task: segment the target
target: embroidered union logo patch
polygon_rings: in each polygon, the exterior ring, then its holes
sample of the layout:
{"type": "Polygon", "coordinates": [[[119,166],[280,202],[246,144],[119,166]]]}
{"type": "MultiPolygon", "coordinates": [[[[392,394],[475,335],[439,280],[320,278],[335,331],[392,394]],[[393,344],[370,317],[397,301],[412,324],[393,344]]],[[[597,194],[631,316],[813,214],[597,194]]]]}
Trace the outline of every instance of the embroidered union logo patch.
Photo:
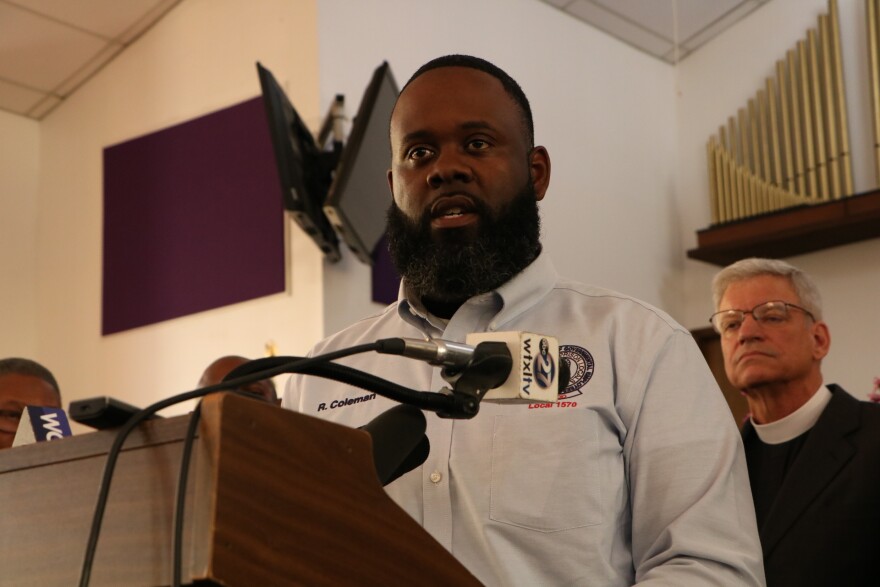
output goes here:
{"type": "Polygon", "coordinates": [[[594,361],[592,356],[588,350],[582,347],[571,345],[560,345],[559,350],[560,360],[564,360],[568,363],[570,374],[569,384],[566,387],[558,396],[559,400],[569,399],[583,394],[582,389],[589,381],[592,377],[594,372],[594,361]]]}

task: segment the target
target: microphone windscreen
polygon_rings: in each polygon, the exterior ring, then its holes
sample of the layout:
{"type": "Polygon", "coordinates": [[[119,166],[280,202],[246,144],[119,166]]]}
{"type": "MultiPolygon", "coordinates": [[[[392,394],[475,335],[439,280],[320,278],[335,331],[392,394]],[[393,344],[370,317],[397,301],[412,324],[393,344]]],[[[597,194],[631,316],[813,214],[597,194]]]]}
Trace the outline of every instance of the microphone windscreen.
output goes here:
{"type": "Polygon", "coordinates": [[[416,446],[391,475],[384,481],[383,485],[388,485],[399,477],[420,466],[426,461],[430,451],[430,444],[427,436],[423,435],[421,440],[416,446]]]}
{"type": "MultiPolygon", "coordinates": [[[[399,472],[405,463],[415,462],[420,454],[413,454],[425,440],[426,420],[421,410],[412,406],[400,404],[384,412],[360,428],[371,435],[374,462],[380,482],[385,485],[406,471],[399,472]]],[[[425,446],[424,451],[427,459],[427,447],[425,446]]],[[[411,468],[418,466],[419,462],[414,464],[411,468]]]]}
{"type": "Polygon", "coordinates": [[[567,387],[570,376],[569,368],[565,359],[560,360],[558,340],[554,337],[535,333],[520,331],[473,333],[467,335],[466,344],[473,345],[488,341],[507,343],[513,362],[513,368],[507,379],[500,385],[487,391],[482,401],[519,401],[552,403],[557,401],[559,393],[567,387]]]}

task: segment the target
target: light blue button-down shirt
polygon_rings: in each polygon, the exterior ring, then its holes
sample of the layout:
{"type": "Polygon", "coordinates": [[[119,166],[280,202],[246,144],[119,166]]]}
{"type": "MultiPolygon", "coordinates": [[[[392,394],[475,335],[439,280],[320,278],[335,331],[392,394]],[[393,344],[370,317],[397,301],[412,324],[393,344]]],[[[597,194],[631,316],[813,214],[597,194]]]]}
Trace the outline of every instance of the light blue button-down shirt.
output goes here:
{"type": "MultiPolygon", "coordinates": [[[[431,316],[402,292],[398,302],[318,344],[314,354],[389,337],[441,338],[462,343],[470,332],[527,331],[556,336],[573,375],[559,402],[543,406],[485,401],[472,420],[447,420],[428,414],[429,456],[425,464],[386,487],[388,494],[485,584],[490,585],[712,585],[764,585],[762,560],[741,440],[722,395],[690,334],[664,313],[629,296],[559,278],[547,256],[542,255],[519,275],[493,292],[470,298],[448,322],[431,316]]],[[[365,392],[332,381],[293,375],[284,396],[285,407],[352,426],[361,426],[393,404],[382,397],[330,408],[333,399],[363,397],[365,392]]],[[[420,391],[437,391],[447,385],[436,367],[396,356],[368,354],[346,358],[343,363],[420,391]]]]}

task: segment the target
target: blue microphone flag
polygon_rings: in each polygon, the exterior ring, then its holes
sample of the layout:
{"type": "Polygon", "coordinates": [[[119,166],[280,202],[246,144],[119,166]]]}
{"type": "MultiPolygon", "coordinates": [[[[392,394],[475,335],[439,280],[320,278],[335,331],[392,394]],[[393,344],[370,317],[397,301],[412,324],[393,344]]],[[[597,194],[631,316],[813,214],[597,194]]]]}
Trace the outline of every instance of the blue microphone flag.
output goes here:
{"type": "Polygon", "coordinates": [[[23,411],[17,432],[13,442],[13,447],[30,443],[55,440],[72,434],[66,413],[63,409],[59,408],[36,406],[26,406],[23,411]]]}

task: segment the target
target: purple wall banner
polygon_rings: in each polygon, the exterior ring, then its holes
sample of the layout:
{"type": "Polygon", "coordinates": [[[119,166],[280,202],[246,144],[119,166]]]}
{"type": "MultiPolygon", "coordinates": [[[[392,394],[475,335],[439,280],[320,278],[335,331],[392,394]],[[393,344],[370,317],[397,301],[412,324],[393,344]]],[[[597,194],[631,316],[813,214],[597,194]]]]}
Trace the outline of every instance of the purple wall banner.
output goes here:
{"type": "Polygon", "coordinates": [[[262,99],[258,97],[187,122],[103,149],[104,179],[102,334],[106,335],[284,291],[285,285],[284,215],[280,187],[262,99]]]}

